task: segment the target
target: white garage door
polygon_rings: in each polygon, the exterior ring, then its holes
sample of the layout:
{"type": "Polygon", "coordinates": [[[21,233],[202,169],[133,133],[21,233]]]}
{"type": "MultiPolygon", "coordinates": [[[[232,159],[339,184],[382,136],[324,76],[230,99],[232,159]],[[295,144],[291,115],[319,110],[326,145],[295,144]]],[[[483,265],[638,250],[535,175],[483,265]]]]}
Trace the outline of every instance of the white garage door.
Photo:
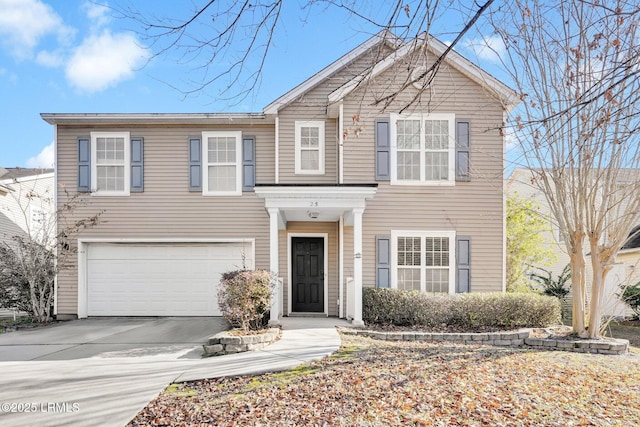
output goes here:
{"type": "Polygon", "coordinates": [[[117,243],[113,244],[97,243],[89,244],[87,248],[87,315],[92,316],[216,316],[220,314],[217,302],[217,287],[222,273],[243,267],[254,268],[252,243],[239,243],[223,243],[147,244],[117,243]]]}

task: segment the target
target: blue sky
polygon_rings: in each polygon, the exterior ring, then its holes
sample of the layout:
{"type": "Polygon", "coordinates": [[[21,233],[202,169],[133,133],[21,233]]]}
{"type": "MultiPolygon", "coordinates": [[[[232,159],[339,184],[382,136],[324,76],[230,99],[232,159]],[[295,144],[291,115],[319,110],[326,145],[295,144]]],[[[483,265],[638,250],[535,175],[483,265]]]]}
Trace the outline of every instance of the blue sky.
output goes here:
{"type": "MultiPolygon", "coordinates": [[[[138,31],[134,23],[115,17],[111,6],[125,7],[130,3],[126,0],[116,0],[112,2],[61,0],[0,0],[0,130],[0,167],[53,167],[53,127],[40,119],[40,113],[114,112],[119,113],[156,112],[258,112],[269,103],[376,33],[377,29],[337,8],[315,7],[311,9],[301,8],[307,0],[291,0],[286,2],[260,85],[252,94],[243,100],[230,102],[206,96],[186,96],[169,85],[187,89],[185,82],[192,77],[193,64],[180,64],[172,58],[161,57],[148,61],[155,49],[138,31]]],[[[474,32],[458,47],[458,51],[500,77],[495,65],[495,54],[484,47],[478,35],[483,25],[480,20],[479,30],[474,32]]],[[[137,0],[133,3],[140,11],[157,15],[180,16],[189,13],[192,2],[159,0],[153,1],[137,0]]],[[[452,40],[466,14],[451,10],[442,15],[432,32],[444,42],[452,40]]],[[[382,1],[361,2],[363,14],[384,16],[388,2],[382,1]]],[[[500,51],[497,41],[489,37],[487,41],[500,51]]],[[[215,93],[219,88],[213,87],[210,92],[215,93]]]]}

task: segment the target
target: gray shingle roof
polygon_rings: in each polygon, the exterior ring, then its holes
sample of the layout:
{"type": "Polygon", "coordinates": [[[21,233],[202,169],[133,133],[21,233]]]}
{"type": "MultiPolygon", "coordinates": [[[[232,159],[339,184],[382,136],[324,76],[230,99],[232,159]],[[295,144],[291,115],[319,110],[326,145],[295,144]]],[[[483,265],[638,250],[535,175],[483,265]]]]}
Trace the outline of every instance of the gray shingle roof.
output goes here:
{"type": "Polygon", "coordinates": [[[40,174],[53,173],[55,169],[45,168],[18,168],[20,167],[12,168],[4,168],[0,167],[0,180],[11,179],[16,179],[38,175],[40,174]]]}

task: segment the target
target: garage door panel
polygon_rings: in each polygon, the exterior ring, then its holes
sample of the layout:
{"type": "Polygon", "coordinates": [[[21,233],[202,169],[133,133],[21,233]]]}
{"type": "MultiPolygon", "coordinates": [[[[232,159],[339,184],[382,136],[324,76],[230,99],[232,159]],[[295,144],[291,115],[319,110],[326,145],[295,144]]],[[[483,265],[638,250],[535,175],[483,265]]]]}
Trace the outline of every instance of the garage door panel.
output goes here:
{"type": "Polygon", "coordinates": [[[87,262],[88,316],[172,316],[187,315],[191,316],[220,315],[217,300],[217,287],[222,273],[233,269],[242,268],[244,255],[246,267],[253,267],[251,244],[245,243],[214,244],[91,244],[88,248],[87,262]]]}

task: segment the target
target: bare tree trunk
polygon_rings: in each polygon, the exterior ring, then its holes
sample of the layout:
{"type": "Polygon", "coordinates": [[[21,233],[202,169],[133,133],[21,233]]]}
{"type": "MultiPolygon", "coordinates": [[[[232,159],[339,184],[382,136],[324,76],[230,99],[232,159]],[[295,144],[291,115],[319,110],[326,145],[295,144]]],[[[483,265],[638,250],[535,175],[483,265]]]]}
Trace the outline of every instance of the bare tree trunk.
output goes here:
{"type": "Polygon", "coordinates": [[[603,313],[604,297],[604,292],[606,277],[611,268],[607,267],[609,263],[607,257],[603,255],[597,241],[592,239],[590,240],[591,251],[591,259],[593,276],[592,280],[590,308],[589,314],[588,333],[589,338],[600,338],[601,334],[603,313]]]}
{"type": "Polygon", "coordinates": [[[585,313],[586,301],[585,282],[585,257],[582,249],[583,239],[581,236],[575,239],[573,250],[570,255],[571,274],[572,284],[572,309],[573,307],[572,323],[573,331],[582,336],[586,336],[585,313]]]}

